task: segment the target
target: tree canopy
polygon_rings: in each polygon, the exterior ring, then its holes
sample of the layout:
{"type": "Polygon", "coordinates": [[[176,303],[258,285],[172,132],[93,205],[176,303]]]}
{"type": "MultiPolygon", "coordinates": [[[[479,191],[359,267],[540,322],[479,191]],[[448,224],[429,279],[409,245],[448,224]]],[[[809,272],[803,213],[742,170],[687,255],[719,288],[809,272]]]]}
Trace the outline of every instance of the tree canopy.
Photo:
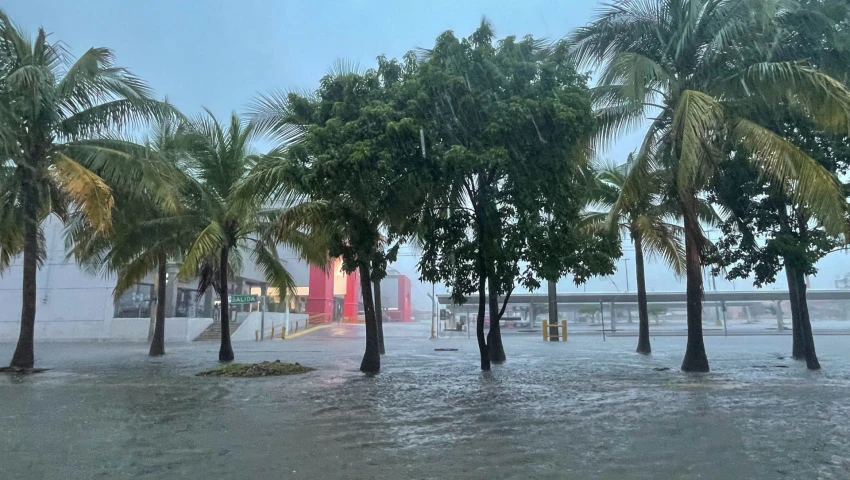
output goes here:
{"type": "Polygon", "coordinates": [[[450,31],[439,36],[433,48],[423,51],[417,66],[418,102],[426,119],[425,134],[430,149],[428,155],[439,163],[439,175],[422,215],[423,255],[419,267],[424,280],[445,282],[457,303],[463,303],[472,292],[479,292],[479,318],[484,318],[485,282],[490,306],[490,332],[487,344],[483,339],[483,321],[478,322],[483,369],[489,369],[489,362],[505,360],[497,323],[505,306],[499,307],[499,295],[509,296],[517,283],[531,289],[539,287],[539,278],[557,279],[570,272],[578,283],[595,274],[612,273],[612,257],[619,255],[619,244],[613,237],[585,232],[578,225],[588,186],[582,172],[590,155],[590,140],[597,126],[585,77],[576,72],[565,43],[550,44],[529,36],[519,40],[511,36],[497,42],[490,24],[485,21],[469,38],[458,38],[450,31]]]}

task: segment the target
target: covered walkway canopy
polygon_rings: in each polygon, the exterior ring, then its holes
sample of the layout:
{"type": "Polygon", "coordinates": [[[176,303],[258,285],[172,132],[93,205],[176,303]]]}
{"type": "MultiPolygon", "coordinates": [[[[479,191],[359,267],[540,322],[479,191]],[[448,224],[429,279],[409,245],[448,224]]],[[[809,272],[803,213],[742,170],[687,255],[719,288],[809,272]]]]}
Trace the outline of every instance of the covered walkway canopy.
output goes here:
{"type": "MultiPolygon", "coordinates": [[[[785,301],[789,300],[788,290],[754,290],[750,291],[704,291],[704,301],[708,303],[723,302],[728,304],[779,301],[785,301]]],[[[637,292],[624,293],[620,292],[596,293],[558,293],[557,298],[558,304],[598,304],[600,301],[604,303],[631,304],[637,304],[637,292]]],[[[676,304],[686,304],[686,292],[647,292],[647,303],[676,304]]],[[[822,300],[845,301],[850,300],[850,290],[807,290],[807,300],[822,300]]],[[[534,293],[532,294],[512,294],[507,304],[527,305],[532,304],[548,304],[547,294],[534,293]]],[[[448,294],[437,295],[440,305],[450,305],[454,303],[448,294]]],[[[478,303],[478,294],[467,297],[467,305],[478,303]]]]}

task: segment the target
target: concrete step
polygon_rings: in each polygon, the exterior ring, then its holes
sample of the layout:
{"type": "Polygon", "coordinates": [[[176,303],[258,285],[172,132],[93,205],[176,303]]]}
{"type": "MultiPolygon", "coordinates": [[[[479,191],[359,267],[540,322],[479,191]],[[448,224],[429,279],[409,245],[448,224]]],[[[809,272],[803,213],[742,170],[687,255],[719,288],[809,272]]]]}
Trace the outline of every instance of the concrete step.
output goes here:
{"type": "MultiPolygon", "coordinates": [[[[194,341],[219,341],[221,338],[221,324],[218,322],[213,322],[206,330],[197,337],[194,341]]],[[[230,322],[230,329],[231,335],[237,330],[241,322],[230,322]]]]}

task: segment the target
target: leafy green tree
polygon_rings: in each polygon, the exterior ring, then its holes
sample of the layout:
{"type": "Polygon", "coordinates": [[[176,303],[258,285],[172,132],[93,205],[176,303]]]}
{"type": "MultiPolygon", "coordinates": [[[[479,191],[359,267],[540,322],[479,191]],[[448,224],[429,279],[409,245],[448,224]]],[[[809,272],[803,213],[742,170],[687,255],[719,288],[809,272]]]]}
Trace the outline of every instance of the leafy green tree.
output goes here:
{"type": "Polygon", "coordinates": [[[39,265],[44,259],[45,250],[41,222],[52,214],[64,222],[74,212],[80,212],[93,229],[110,231],[113,202],[110,185],[130,189],[148,189],[151,195],[157,191],[150,185],[150,173],[131,157],[108,149],[86,140],[149,120],[173,115],[173,108],[151,98],[152,92],[144,82],[124,69],[115,65],[112,52],[105,48],[92,48],[72,63],[61,43],[51,43],[43,28],[32,41],[11,22],[4,12],[0,11],[0,142],[4,154],[0,179],[0,215],[3,220],[3,232],[0,239],[0,257],[7,266],[11,255],[23,254],[21,333],[10,365],[15,368],[32,368],[34,364],[34,326],[36,311],[36,278],[39,265]]]}
{"type": "Polygon", "coordinates": [[[670,184],[664,169],[650,171],[633,189],[623,190],[632,166],[633,155],[624,164],[606,164],[597,169],[598,187],[595,191],[594,207],[601,207],[602,211],[589,213],[586,220],[593,227],[613,228],[628,236],[635,248],[635,259],[639,320],[639,336],[637,353],[651,354],[649,332],[649,313],[647,305],[644,259],[644,252],[662,257],[677,275],[683,275],[685,270],[684,249],[682,242],[682,227],[675,223],[678,210],[666,195],[666,187],[670,184]]]}
{"type": "Polygon", "coordinates": [[[373,282],[384,278],[387,262],[393,261],[397,247],[383,251],[382,231],[387,230],[387,244],[393,244],[398,235],[409,229],[411,214],[419,210],[428,179],[419,150],[419,125],[404,98],[411,92],[405,85],[405,68],[381,57],[378,70],[361,71],[354,65],[341,63],[321,80],[319,90],[309,95],[276,93],[260,97],[254,108],[254,117],[260,126],[279,138],[292,138],[302,132],[300,139],[253,176],[251,182],[274,197],[280,195],[280,189],[296,191],[306,196],[305,203],[319,211],[330,240],[329,252],[332,258],[341,257],[343,270],[347,273],[359,272],[366,322],[366,347],[360,370],[369,374],[380,371],[380,338],[373,295],[373,282]]]}
{"type": "MultiPolygon", "coordinates": [[[[720,266],[727,267],[730,278],[744,278],[753,273],[756,285],[773,282],[779,269],[784,267],[789,288],[793,331],[792,357],[806,360],[808,368],[819,369],[811,330],[806,299],[806,275],[814,274],[817,261],[844,242],[843,235],[830,234],[811,213],[811,206],[788,195],[774,182],[764,181],[747,163],[747,150],[732,147],[730,151],[731,163],[718,172],[714,187],[718,202],[724,202],[734,214],[723,226],[724,238],[719,244],[718,261],[720,266]]],[[[846,84],[850,77],[850,7],[845,1],[823,0],[800,0],[786,3],[776,21],[782,37],[781,48],[772,48],[771,55],[777,61],[790,61],[805,57],[815,66],[846,84]]],[[[847,131],[837,135],[807,116],[781,104],[769,111],[755,110],[753,115],[760,123],[794,144],[832,173],[842,176],[847,173],[849,149],[847,131]]]]}
{"type": "Polygon", "coordinates": [[[820,69],[845,85],[850,84],[850,4],[844,0],[797,0],[786,3],[779,19],[784,32],[783,48],[773,53],[796,59],[805,58],[820,69]]]}
{"type": "MultiPolygon", "coordinates": [[[[726,269],[728,279],[752,277],[756,286],[774,282],[778,272],[784,268],[788,285],[791,308],[793,340],[792,355],[794,359],[806,359],[808,368],[819,369],[808,313],[805,276],[816,274],[815,264],[821,259],[844,244],[843,236],[831,235],[811,216],[807,205],[796,201],[784,193],[780,187],[759,177],[758,173],[751,167],[748,155],[740,149],[732,149],[731,159],[716,173],[713,185],[713,201],[724,206],[732,215],[719,226],[724,235],[717,245],[714,274],[719,274],[721,269],[726,269]]],[[[817,161],[826,169],[843,177],[850,167],[850,147],[845,136],[831,135],[814,127],[811,122],[794,114],[783,117],[765,116],[762,120],[817,161]]]]}
{"type": "Polygon", "coordinates": [[[219,360],[226,363],[235,359],[231,344],[228,293],[228,280],[241,270],[243,253],[248,253],[270,286],[278,288],[281,293],[294,292],[295,282],[277,254],[277,245],[289,247],[309,262],[323,265],[327,264],[327,251],[323,242],[308,227],[309,212],[285,202],[269,202],[265,196],[253,190],[245,181],[252,169],[260,168],[272,158],[258,154],[252,146],[257,124],[251,122],[245,123],[236,115],[231,115],[229,124],[221,124],[208,110],[206,115],[191,121],[186,169],[193,180],[185,190],[184,209],[200,217],[200,228],[190,237],[192,244],[185,256],[180,272],[182,278],[199,276],[199,294],[211,286],[220,297],[222,333],[219,360]]]}
{"type": "MultiPolygon", "coordinates": [[[[809,156],[780,135],[754,121],[754,111],[784,104],[808,115],[824,129],[848,132],[850,94],[839,82],[804,62],[771,60],[770,51],[782,48],[786,36],[775,21],[781,11],[772,0],[653,0],[639,2],[625,2],[605,7],[595,21],[573,33],[574,53],[582,64],[600,67],[599,84],[594,92],[602,125],[600,139],[603,144],[649,117],[653,119],[637,156],[633,172],[646,172],[655,161],[670,171],[684,225],[687,290],[688,340],[682,371],[710,371],[702,336],[702,271],[707,243],[698,219],[698,194],[705,189],[718,165],[727,157],[719,153],[729,139],[747,149],[759,174],[781,185],[792,198],[806,203],[828,231],[838,234],[844,230],[844,197],[837,179],[809,156]]],[[[630,175],[625,188],[638,181],[640,175],[630,175]]]]}
{"type": "Polygon", "coordinates": [[[533,290],[539,287],[538,277],[553,281],[570,272],[579,283],[594,274],[613,273],[613,258],[619,255],[619,245],[614,237],[589,234],[580,229],[580,215],[587,187],[580,175],[588,154],[589,140],[596,127],[585,78],[577,74],[564,44],[548,45],[529,36],[519,41],[511,36],[495,44],[492,28],[485,20],[469,38],[459,39],[450,32],[441,34],[416,67],[420,107],[426,116],[425,135],[431,148],[428,155],[439,163],[438,180],[422,216],[423,257],[418,267],[424,280],[446,282],[459,305],[477,290],[479,300],[478,319],[483,319],[489,302],[490,329],[485,340],[483,320],[478,322],[477,334],[482,370],[489,370],[491,364],[506,361],[498,324],[513,290],[518,283],[533,290]]]}

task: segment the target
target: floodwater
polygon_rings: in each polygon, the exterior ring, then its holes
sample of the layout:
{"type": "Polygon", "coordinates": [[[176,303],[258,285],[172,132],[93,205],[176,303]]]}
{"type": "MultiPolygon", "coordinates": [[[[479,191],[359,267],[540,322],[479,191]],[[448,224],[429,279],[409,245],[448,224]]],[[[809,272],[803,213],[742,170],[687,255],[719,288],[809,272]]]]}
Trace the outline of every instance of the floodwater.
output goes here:
{"type": "MultiPolygon", "coordinates": [[[[0,478],[7,479],[450,479],[850,479],[850,336],[816,337],[823,371],[811,372],[783,355],[790,351],[790,336],[707,338],[713,374],[689,375],[678,372],[685,337],[657,337],[651,359],[632,354],[636,338],[573,337],[567,344],[545,344],[535,335],[505,335],[508,362],[485,375],[478,371],[476,342],[461,335],[429,342],[427,325],[387,325],[382,374],[369,378],[357,371],[364,341],[362,326],[332,327],[294,340],[236,343],[237,361],[292,360],[319,369],[303,376],[253,379],[200,378],[193,374],[216,364],[217,343],[169,345],[167,357],[148,360],[145,346],[137,344],[38,344],[38,364],[52,371],[29,377],[0,376],[0,478]],[[435,352],[436,347],[458,348],[457,352],[435,352]]],[[[0,358],[9,358],[14,345],[0,345],[0,358]]]]}

